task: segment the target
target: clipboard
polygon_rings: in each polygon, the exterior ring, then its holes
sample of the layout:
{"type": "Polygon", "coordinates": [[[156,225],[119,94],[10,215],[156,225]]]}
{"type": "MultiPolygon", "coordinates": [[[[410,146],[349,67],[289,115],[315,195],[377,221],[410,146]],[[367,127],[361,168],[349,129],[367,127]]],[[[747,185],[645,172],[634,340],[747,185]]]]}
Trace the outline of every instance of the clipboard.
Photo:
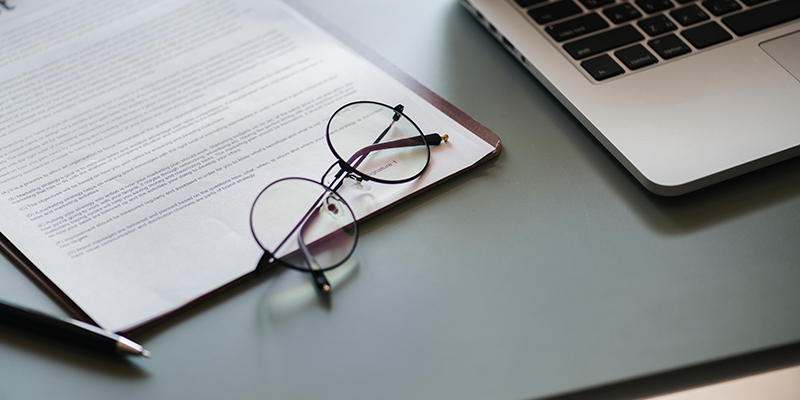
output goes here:
{"type": "MultiPolygon", "coordinates": [[[[391,64],[304,5],[295,0],[280,0],[353,51],[383,71],[479,138],[495,149],[475,163],[447,176],[444,181],[465,172],[499,155],[501,151],[501,140],[496,134],[391,64]]],[[[66,293],[41,270],[0,231],[0,248],[42,288],[76,318],[92,324],[99,325],[66,293]]],[[[257,273],[255,268],[251,272],[193,299],[176,309],[128,329],[120,330],[121,334],[133,334],[149,329],[175,314],[195,306],[210,298],[228,290],[245,281],[253,278],[257,273]]],[[[442,182],[442,180],[397,201],[377,212],[366,216],[369,218],[421,192],[428,190],[442,182]]]]}

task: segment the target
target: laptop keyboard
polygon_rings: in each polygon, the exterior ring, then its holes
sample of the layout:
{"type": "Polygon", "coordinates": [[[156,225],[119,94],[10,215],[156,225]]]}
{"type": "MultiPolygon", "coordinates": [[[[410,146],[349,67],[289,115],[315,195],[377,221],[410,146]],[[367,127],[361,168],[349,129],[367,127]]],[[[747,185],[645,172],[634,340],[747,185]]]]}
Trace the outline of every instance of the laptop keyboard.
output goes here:
{"type": "Polygon", "coordinates": [[[653,67],[659,63],[685,56],[800,18],[800,0],[635,0],[629,1],[607,0],[512,0],[523,13],[559,47],[570,60],[598,82],[630,72],[653,67]]]}

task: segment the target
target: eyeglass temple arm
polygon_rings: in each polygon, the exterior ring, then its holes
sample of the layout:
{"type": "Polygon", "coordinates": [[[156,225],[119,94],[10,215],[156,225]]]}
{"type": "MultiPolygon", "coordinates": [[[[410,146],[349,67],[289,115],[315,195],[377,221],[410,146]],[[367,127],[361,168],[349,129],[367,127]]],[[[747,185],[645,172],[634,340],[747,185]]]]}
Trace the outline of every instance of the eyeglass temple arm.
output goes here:
{"type": "MultiPolygon", "coordinates": [[[[374,146],[379,143],[385,136],[396,122],[401,118],[404,107],[401,103],[393,107],[394,113],[391,123],[381,132],[373,143],[374,146]]],[[[354,166],[353,163],[360,153],[364,152],[365,149],[370,148],[370,146],[361,149],[352,156],[345,165],[351,165],[355,168],[357,168],[363,160],[363,158],[357,161],[354,166]]],[[[341,175],[344,170],[349,170],[344,165],[342,169],[343,170],[336,174],[335,180],[341,175]]],[[[368,150],[364,155],[364,156],[370,152],[368,150]]],[[[336,187],[338,191],[340,185],[336,187]]]]}
{"type": "MultiPolygon", "coordinates": [[[[404,107],[401,103],[393,107],[394,113],[392,120],[389,124],[378,136],[373,143],[373,145],[378,144],[385,136],[396,122],[401,118],[404,107]]],[[[351,165],[360,152],[365,151],[363,150],[370,147],[370,145],[356,152],[346,164],[351,165]]],[[[342,170],[338,172],[334,179],[335,180],[339,178],[345,170],[348,170],[344,164],[342,170]]],[[[363,159],[357,162],[353,167],[356,168],[360,163],[363,159]]],[[[336,189],[338,190],[340,184],[336,189]]]]}
{"type": "Polygon", "coordinates": [[[401,117],[404,110],[404,106],[402,104],[398,104],[393,108],[394,114],[390,123],[384,130],[377,138],[372,144],[376,144],[381,141],[391,128],[395,122],[397,122],[401,117]]]}
{"type": "MultiPolygon", "coordinates": [[[[318,267],[318,264],[313,256],[309,254],[310,252],[302,239],[301,235],[298,235],[298,240],[303,253],[304,258],[309,265],[309,271],[314,281],[315,288],[325,295],[329,294],[331,290],[331,286],[329,282],[322,271],[311,269],[311,262],[308,261],[309,257],[318,267]]],[[[256,271],[262,271],[273,265],[276,259],[273,253],[265,250],[264,254],[259,261],[256,267],[256,271]]]]}
{"type": "MultiPolygon", "coordinates": [[[[320,203],[325,196],[323,193],[316,201],[308,211],[280,244],[276,248],[276,252],[283,246],[290,237],[296,235],[299,248],[310,273],[313,279],[315,287],[321,294],[325,295],[329,294],[331,290],[331,286],[324,274],[320,269],[319,264],[309,250],[307,245],[303,239],[303,233],[309,225],[314,213],[319,211],[321,207],[320,203]]],[[[263,268],[262,266],[275,261],[275,255],[265,250],[265,254],[259,262],[257,269],[263,268]]]]}
{"type": "MultiPolygon", "coordinates": [[[[391,110],[394,110],[394,115],[392,115],[392,120],[389,124],[372,144],[378,144],[386,135],[393,126],[395,122],[399,121],[403,115],[403,111],[407,107],[399,103],[391,110]]],[[[361,149],[348,160],[346,164],[342,165],[342,170],[338,172],[334,178],[333,177],[334,183],[341,176],[344,171],[348,171],[349,173],[350,168],[347,168],[348,165],[352,165],[354,169],[358,167],[364,159],[363,158],[354,165],[353,166],[353,162],[358,154],[365,149],[361,149]]],[[[340,181],[334,190],[338,190],[343,185],[340,181]]]]}
{"type": "Polygon", "coordinates": [[[356,169],[368,154],[374,151],[396,148],[409,147],[425,145],[438,145],[442,142],[446,142],[449,138],[447,134],[441,135],[434,133],[423,136],[425,138],[419,136],[395,140],[390,142],[378,143],[364,147],[353,154],[346,163],[356,169]]]}
{"type": "Polygon", "coordinates": [[[331,182],[331,186],[335,192],[341,187],[343,181],[337,182],[344,172],[351,172],[359,167],[368,154],[374,151],[396,148],[418,146],[427,144],[430,145],[438,145],[443,142],[447,142],[450,137],[446,134],[433,133],[424,136],[425,140],[418,136],[410,138],[400,139],[390,142],[380,143],[367,146],[359,150],[354,154],[350,158],[346,163],[341,161],[333,164],[323,176],[322,181],[338,163],[341,169],[336,174],[331,182]]]}
{"type": "Polygon", "coordinates": [[[315,286],[321,293],[326,295],[330,293],[331,289],[331,286],[321,269],[316,259],[310,251],[303,238],[303,233],[307,226],[309,220],[306,220],[303,224],[299,233],[297,236],[297,241],[302,254],[314,281],[315,286]]]}
{"type": "Polygon", "coordinates": [[[323,175],[322,181],[338,163],[341,169],[336,174],[331,182],[331,186],[335,192],[341,187],[343,181],[337,182],[344,172],[351,172],[359,167],[368,154],[374,151],[396,148],[418,146],[427,144],[430,145],[438,145],[443,142],[447,142],[450,137],[446,134],[433,133],[424,136],[425,139],[424,143],[421,137],[417,137],[401,139],[390,142],[380,143],[367,146],[359,150],[354,154],[350,158],[347,162],[340,161],[332,165],[323,175]]]}
{"type": "MultiPolygon", "coordinates": [[[[302,238],[302,233],[305,229],[311,218],[312,214],[320,209],[320,204],[325,196],[324,192],[313,204],[305,214],[295,226],[290,230],[288,234],[275,248],[274,252],[277,253],[288,240],[299,230],[297,234],[298,238],[302,238]]],[[[269,256],[269,262],[275,261],[275,257],[273,253],[266,252],[269,256]]]]}

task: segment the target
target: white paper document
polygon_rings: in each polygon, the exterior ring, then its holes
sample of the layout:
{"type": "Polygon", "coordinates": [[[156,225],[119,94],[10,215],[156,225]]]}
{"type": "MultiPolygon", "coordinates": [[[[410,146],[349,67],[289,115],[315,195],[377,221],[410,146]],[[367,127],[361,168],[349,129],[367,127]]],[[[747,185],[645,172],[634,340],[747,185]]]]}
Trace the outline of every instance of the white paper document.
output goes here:
{"type": "Polygon", "coordinates": [[[372,195],[351,205],[360,218],[480,161],[495,149],[283,3],[268,1],[221,0],[211,1],[147,0],[135,1],[43,1],[7,2],[13,9],[0,8],[0,197],[0,231],[86,313],[106,329],[124,331],[169,312],[252,271],[263,253],[249,230],[249,212],[254,199],[271,181],[292,175],[318,180],[335,159],[324,138],[327,119],[345,103],[362,100],[405,105],[405,112],[426,133],[448,133],[450,142],[431,148],[431,165],[420,180],[404,185],[372,185],[372,195]]]}

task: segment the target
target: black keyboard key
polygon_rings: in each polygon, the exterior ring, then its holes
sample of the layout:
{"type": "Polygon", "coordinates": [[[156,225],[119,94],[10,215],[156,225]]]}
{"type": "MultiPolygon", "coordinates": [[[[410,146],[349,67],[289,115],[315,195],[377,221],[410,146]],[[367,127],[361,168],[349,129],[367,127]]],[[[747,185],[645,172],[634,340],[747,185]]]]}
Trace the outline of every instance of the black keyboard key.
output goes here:
{"type": "Polygon", "coordinates": [[[620,24],[641,17],[641,13],[632,5],[628,3],[624,3],[620,5],[607,8],[603,12],[612,22],[616,24],[620,24]]]}
{"type": "Polygon", "coordinates": [[[674,34],[670,34],[663,37],[648,41],[648,45],[662,57],[666,60],[691,52],[691,48],[687,45],[674,34]]]}
{"type": "Polygon", "coordinates": [[[558,42],[565,41],[580,36],[591,33],[610,26],[605,20],[596,13],[592,13],[577,18],[549,26],[544,29],[558,42]]]}
{"type": "Polygon", "coordinates": [[[579,60],[638,41],[644,38],[634,27],[628,25],[597,34],[596,35],[574,41],[563,46],[566,51],[574,58],[579,60]]]}
{"type": "Polygon", "coordinates": [[[706,24],[685,30],[681,32],[681,35],[697,48],[701,49],[732,39],[732,36],[719,25],[713,21],[706,24]]]}
{"type": "Polygon", "coordinates": [[[720,16],[735,11],[739,10],[743,7],[734,0],[707,0],[702,3],[710,12],[716,16],[720,16]]]}
{"type": "Polygon", "coordinates": [[[677,0],[675,1],[679,4],[685,4],[696,1],[697,0],[677,0]]]}
{"type": "Polygon", "coordinates": [[[642,20],[636,24],[651,37],[658,36],[664,33],[672,31],[677,29],[676,25],[664,15],[660,15],[642,20]]]}
{"type": "Polygon", "coordinates": [[[624,73],[624,70],[608,55],[604,55],[588,60],[582,62],[581,65],[594,79],[601,81],[624,73]]]}
{"type": "Polygon", "coordinates": [[[619,50],[614,53],[629,69],[634,70],[650,65],[654,64],[658,62],[657,58],[650,53],[645,47],[640,44],[638,44],[625,49],[619,50]]]}
{"type": "Polygon", "coordinates": [[[588,9],[592,10],[615,2],[615,0],[580,0],[581,3],[588,9]]]}
{"type": "Polygon", "coordinates": [[[726,25],[736,34],[741,36],[774,26],[800,17],[800,1],[796,0],[782,0],[745,11],[722,19],[722,22],[726,25]]]}
{"type": "Polygon", "coordinates": [[[520,7],[524,8],[541,3],[546,1],[548,0],[515,0],[515,1],[520,7]]]}
{"type": "Polygon", "coordinates": [[[651,14],[665,10],[674,7],[674,4],[669,0],[636,0],[636,4],[644,11],[649,14],[651,14]]]}
{"type": "Polygon", "coordinates": [[[582,12],[583,10],[571,0],[562,0],[529,10],[528,13],[538,24],[545,24],[571,16],[582,12]]]}
{"type": "Polygon", "coordinates": [[[709,16],[697,5],[692,5],[671,12],[670,15],[684,27],[692,25],[705,20],[709,20],[709,16]]]}

